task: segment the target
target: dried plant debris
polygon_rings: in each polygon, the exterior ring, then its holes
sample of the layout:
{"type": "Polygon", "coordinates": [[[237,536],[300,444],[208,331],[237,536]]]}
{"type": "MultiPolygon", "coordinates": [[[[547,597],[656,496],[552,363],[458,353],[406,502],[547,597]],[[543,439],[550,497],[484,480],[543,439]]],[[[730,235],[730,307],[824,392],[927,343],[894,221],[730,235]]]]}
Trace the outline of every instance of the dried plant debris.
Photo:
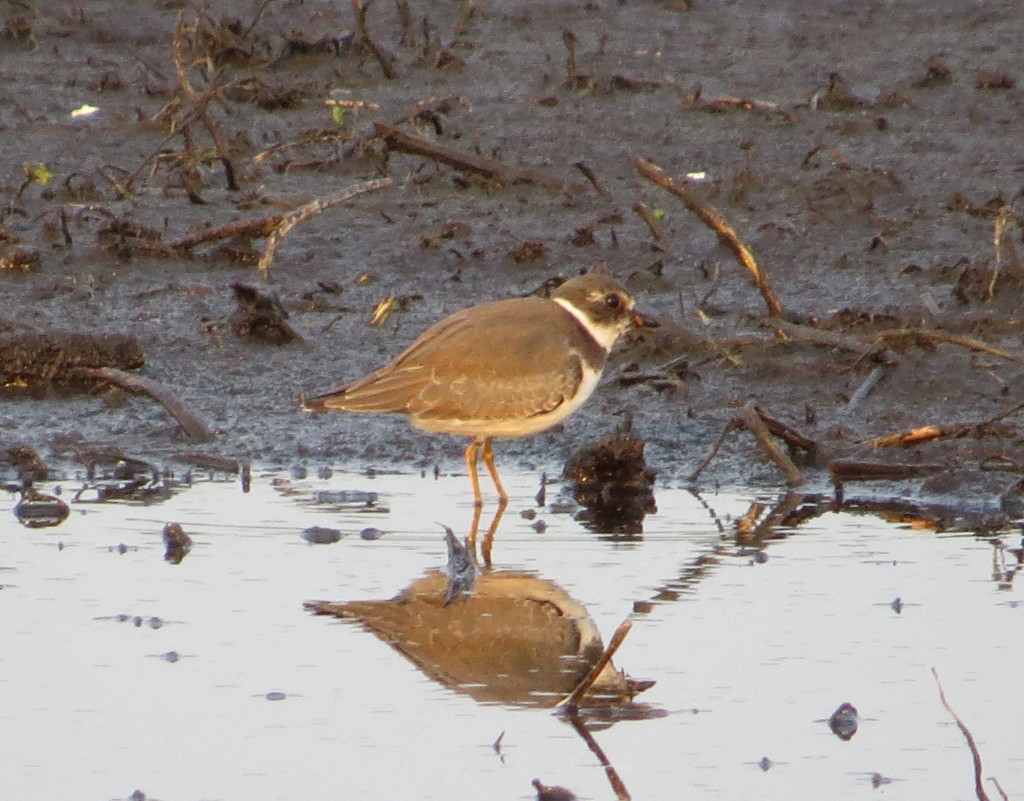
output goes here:
{"type": "Polygon", "coordinates": [[[145,364],[141,345],[135,337],[115,334],[61,333],[49,333],[0,336],[0,375],[6,388],[35,388],[58,384],[69,384],[80,380],[74,371],[80,368],[112,367],[122,369],[137,369],[145,364]]]}
{"type": "Polygon", "coordinates": [[[164,560],[177,566],[187,556],[191,549],[193,544],[192,540],[179,523],[170,522],[164,525],[162,536],[165,547],[164,560]]]}
{"type": "Polygon", "coordinates": [[[237,306],[230,318],[231,327],[236,335],[266,344],[282,345],[305,341],[287,322],[288,313],[276,294],[266,294],[251,286],[239,283],[235,283],[231,285],[237,306]]]}

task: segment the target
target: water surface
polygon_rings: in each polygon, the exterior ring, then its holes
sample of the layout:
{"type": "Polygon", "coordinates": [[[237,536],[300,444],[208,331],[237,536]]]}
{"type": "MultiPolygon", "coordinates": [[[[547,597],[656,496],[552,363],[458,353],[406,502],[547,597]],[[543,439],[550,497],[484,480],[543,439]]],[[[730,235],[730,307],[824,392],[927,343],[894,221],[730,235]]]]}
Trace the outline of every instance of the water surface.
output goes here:
{"type": "MultiPolygon", "coordinates": [[[[485,702],[432,679],[385,642],[353,623],[311,615],[302,602],[388,599],[446,560],[441,522],[465,533],[471,517],[466,477],[334,475],[327,480],[257,472],[247,495],[236,480],[198,481],[161,503],[73,503],[70,517],[55,529],[25,529],[13,517],[14,495],[0,495],[0,773],[6,797],[124,799],[136,788],[157,799],[384,797],[415,799],[533,798],[532,778],[568,787],[584,799],[616,797],[598,758],[572,726],[544,705],[485,702]],[[165,562],[161,531],[174,520],[195,540],[192,550],[178,566],[165,562]],[[348,508],[312,503],[312,492],[345,489],[378,493],[371,508],[348,508]],[[310,545],[299,534],[311,525],[339,528],[344,536],[335,544],[310,545]],[[384,531],[378,540],[363,540],[358,532],[372,526],[384,531]]],[[[615,661],[631,676],[657,682],[635,700],[663,714],[590,727],[632,798],[865,798],[875,791],[897,798],[973,798],[971,758],[962,736],[940,703],[930,668],[937,668],[950,702],[976,737],[986,767],[1012,798],[1024,792],[1023,724],[1016,712],[1016,682],[1024,657],[1021,604],[1011,577],[993,569],[994,556],[1017,561],[987,540],[843,513],[819,515],[758,545],[737,544],[735,523],[756,500],[774,504],[773,495],[741,492],[696,496],[671,486],[656,488],[658,512],[645,518],[642,537],[618,540],[588,531],[569,514],[536,507],[537,475],[506,476],[512,501],[493,542],[494,570],[532,572],[582,605],[605,638],[628,616],[635,622],[615,661]],[[860,710],[859,731],[847,742],[832,734],[825,720],[844,701],[860,710]],[[521,513],[530,508],[547,524],[542,534],[521,513]],[[894,780],[872,791],[872,775],[894,780]]],[[[1006,544],[1019,545],[1019,533],[1005,532],[1006,544]]],[[[81,484],[64,482],[64,498],[81,484]]]]}

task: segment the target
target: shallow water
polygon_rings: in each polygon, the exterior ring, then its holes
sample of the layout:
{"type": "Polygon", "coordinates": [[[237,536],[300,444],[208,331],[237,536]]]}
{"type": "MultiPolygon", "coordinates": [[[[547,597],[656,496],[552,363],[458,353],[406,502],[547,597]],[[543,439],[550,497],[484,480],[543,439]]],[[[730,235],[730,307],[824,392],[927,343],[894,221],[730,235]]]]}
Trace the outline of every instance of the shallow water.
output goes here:
{"type": "MultiPolygon", "coordinates": [[[[433,679],[361,626],[308,613],[304,600],[386,600],[446,560],[441,522],[464,532],[471,518],[466,477],[338,475],[300,480],[263,472],[244,495],[237,481],[199,481],[161,503],[73,503],[70,518],[54,529],[26,529],[14,520],[15,495],[0,494],[0,774],[7,798],[124,798],[137,788],[157,799],[380,797],[418,799],[533,798],[532,778],[568,787],[584,799],[616,796],[596,755],[566,719],[536,704],[485,703],[433,679]],[[362,510],[311,503],[311,493],[329,488],[378,492],[378,504],[362,510]],[[168,521],[178,521],[196,544],[179,565],[164,562],[161,530],[168,521]],[[336,544],[310,545],[299,534],[311,525],[340,527],[344,536],[336,544]],[[385,532],[379,540],[363,540],[357,533],[370,525],[385,532]]],[[[1016,681],[1024,655],[1020,626],[1024,609],[1010,578],[993,574],[993,542],[965,534],[940,534],[867,516],[831,512],[775,533],[761,548],[736,545],[735,522],[756,498],[741,492],[696,497],[682,489],[657,487],[658,512],[645,518],[642,538],[618,541],[586,531],[570,514],[537,509],[548,529],[538,534],[520,512],[533,507],[537,476],[506,476],[512,500],[493,543],[495,571],[533,571],[584,606],[605,638],[630,614],[635,622],[615,661],[632,676],[657,682],[635,700],[665,714],[592,726],[594,738],[633,798],[862,798],[871,794],[873,773],[892,780],[877,791],[898,798],[973,798],[972,759],[962,736],[939,700],[931,668],[937,668],[949,701],[977,740],[987,776],[996,776],[1011,798],[1024,792],[1023,724],[1016,713],[1016,681]],[[832,734],[825,719],[844,701],[860,710],[860,730],[847,742],[832,734]]],[[[1006,533],[1007,545],[1019,544],[1019,533],[1006,533]]]]}

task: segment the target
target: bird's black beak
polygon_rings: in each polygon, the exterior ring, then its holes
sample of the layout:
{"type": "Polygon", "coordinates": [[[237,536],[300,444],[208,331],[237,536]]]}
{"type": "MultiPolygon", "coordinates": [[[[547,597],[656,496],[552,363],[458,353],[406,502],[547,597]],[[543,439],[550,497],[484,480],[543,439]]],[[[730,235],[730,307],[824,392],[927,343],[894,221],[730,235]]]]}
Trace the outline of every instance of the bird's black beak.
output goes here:
{"type": "Polygon", "coordinates": [[[635,309],[632,310],[631,319],[635,327],[656,328],[660,326],[660,324],[657,319],[635,309]]]}

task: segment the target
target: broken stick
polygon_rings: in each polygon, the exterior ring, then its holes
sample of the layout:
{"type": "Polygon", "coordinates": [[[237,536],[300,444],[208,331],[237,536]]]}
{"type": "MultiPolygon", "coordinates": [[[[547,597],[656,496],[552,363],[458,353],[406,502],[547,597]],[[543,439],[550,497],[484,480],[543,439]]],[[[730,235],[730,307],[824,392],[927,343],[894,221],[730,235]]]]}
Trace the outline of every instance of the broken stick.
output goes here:
{"type": "Polygon", "coordinates": [[[666,174],[659,166],[637,156],[633,161],[634,166],[641,175],[679,198],[687,208],[716,233],[723,242],[730,247],[738,260],[751,274],[768,307],[769,317],[784,317],[783,310],[777,294],[772,286],[766,273],[762,270],[752,252],[733,227],[718,210],[666,174]]]}
{"type": "Polygon", "coordinates": [[[736,412],[734,418],[739,424],[753,435],[762,449],[769,457],[784,473],[790,486],[794,487],[802,485],[805,481],[801,472],[773,439],[768,427],[756,408],[751,404],[747,404],[736,412]]]}
{"type": "Polygon", "coordinates": [[[499,161],[447,147],[420,136],[403,131],[387,123],[374,122],[375,133],[382,138],[389,149],[423,156],[463,171],[474,173],[502,182],[526,182],[575,195],[586,191],[582,184],[571,184],[557,176],[542,170],[522,168],[506,165],[499,161]]]}
{"type": "Polygon", "coordinates": [[[272,262],[281,239],[297,224],[333,206],[346,201],[357,195],[389,187],[395,184],[392,178],[385,178],[365,182],[326,198],[317,199],[285,214],[267,236],[263,252],[257,266],[264,278],[272,262]]]}
{"type": "Polygon", "coordinates": [[[100,368],[75,368],[70,371],[73,377],[114,384],[130,391],[149,395],[160,403],[178,423],[190,441],[199,443],[211,441],[214,437],[200,419],[181,404],[166,387],[154,380],[143,376],[132,375],[116,368],[104,367],[100,368]]]}

